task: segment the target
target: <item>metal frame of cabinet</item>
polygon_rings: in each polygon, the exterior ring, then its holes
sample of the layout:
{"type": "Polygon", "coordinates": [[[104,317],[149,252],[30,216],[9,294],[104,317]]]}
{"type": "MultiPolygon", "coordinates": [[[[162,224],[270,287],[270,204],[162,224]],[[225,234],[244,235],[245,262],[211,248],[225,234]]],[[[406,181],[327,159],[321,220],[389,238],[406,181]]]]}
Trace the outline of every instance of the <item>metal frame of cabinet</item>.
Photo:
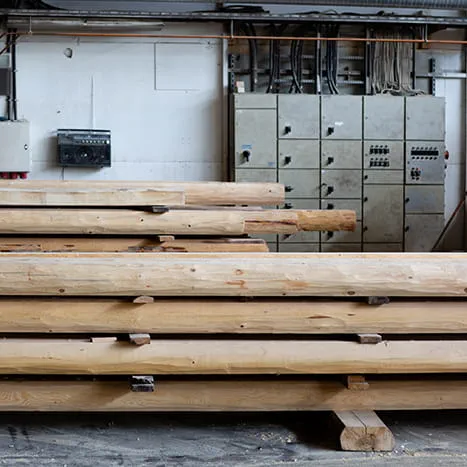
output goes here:
{"type": "Polygon", "coordinates": [[[357,211],[358,227],[355,232],[314,232],[285,236],[268,236],[267,241],[272,251],[427,251],[443,227],[444,221],[444,99],[432,97],[358,96],[332,96],[272,94],[246,94],[233,94],[231,148],[232,178],[237,181],[278,181],[286,186],[286,201],[282,208],[297,209],[349,209],[357,211]]]}

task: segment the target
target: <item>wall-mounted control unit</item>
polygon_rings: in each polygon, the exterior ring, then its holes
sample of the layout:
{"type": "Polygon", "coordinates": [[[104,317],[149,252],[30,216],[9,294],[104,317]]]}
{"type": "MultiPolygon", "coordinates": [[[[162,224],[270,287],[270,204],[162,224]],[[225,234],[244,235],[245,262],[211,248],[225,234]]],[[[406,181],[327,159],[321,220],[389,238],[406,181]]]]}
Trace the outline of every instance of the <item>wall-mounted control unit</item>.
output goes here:
{"type": "Polygon", "coordinates": [[[30,126],[28,121],[24,120],[16,121],[0,121],[0,178],[26,178],[31,169],[30,144],[30,126]]]}
{"type": "Polygon", "coordinates": [[[111,166],[111,132],[107,130],[73,129],[60,129],[57,131],[58,153],[58,164],[65,167],[94,167],[99,168],[111,166]]]}

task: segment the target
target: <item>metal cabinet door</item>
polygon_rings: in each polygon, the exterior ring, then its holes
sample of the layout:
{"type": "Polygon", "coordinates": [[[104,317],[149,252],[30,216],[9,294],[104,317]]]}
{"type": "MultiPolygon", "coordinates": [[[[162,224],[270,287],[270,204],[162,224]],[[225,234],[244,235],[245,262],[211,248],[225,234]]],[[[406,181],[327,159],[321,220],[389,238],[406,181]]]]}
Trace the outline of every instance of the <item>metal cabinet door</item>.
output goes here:
{"type": "Polygon", "coordinates": [[[279,168],[284,169],[314,168],[319,169],[320,165],[320,149],[319,140],[279,140],[279,168]]]}
{"type": "Polygon", "coordinates": [[[413,186],[407,185],[405,195],[406,213],[416,214],[417,213],[435,213],[444,214],[444,210],[445,206],[444,201],[445,196],[444,193],[444,185],[427,185],[413,186]]]}
{"type": "Polygon", "coordinates": [[[402,242],[403,236],[404,190],[403,185],[364,185],[363,213],[364,226],[363,231],[363,239],[364,243],[395,243],[402,242]]]}
{"type": "Polygon", "coordinates": [[[267,183],[272,182],[272,183],[277,182],[277,174],[276,170],[272,169],[235,169],[235,182],[263,182],[267,183]]]}
{"type": "Polygon", "coordinates": [[[406,184],[443,184],[445,177],[445,161],[444,152],[445,148],[444,143],[424,141],[406,142],[406,184]]]}
{"type": "Polygon", "coordinates": [[[325,252],[329,253],[336,252],[361,252],[362,248],[361,243],[327,243],[321,245],[321,252],[325,252]]]}
{"type": "Polygon", "coordinates": [[[390,96],[364,96],[364,138],[375,140],[404,140],[404,97],[390,96]]]}
{"type": "Polygon", "coordinates": [[[405,225],[405,251],[412,252],[429,252],[436,242],[444,226],[444,215],[440,214],[410,214],[406,216],[405,225]]]}
{"type": "Polygon", "coordinates": [[[241,168],[275,168],[277,165],[277,145],[276,110],[272,109],[248,109],[244,110],[240,109],[235,111],[235,166],[241,168]]]}
{"type": "Polygon", "coordinates": [[[427,96],[406,97],[406,140],[427,140],[432,141],[445,139],[445,102],[444,98],[427,96]]]}
{"type": "Polygon", "coordinates": [[[285,204],[280,208],[284,209],[305,210],[315,210],[320,209],[320,203],[319,199],[301,199],[303,198],[296,199],[292,198],[288,198],[285,204]]]}
{"type": "Polygon", "coordinates": [[[320,177],[319,170],[306,169],[296,170],[281,170],[279,172],[279,183],[285,184],[286,197],[287,199],[292,198],[319,198],[320,192],[320,177]]]}
{"type": "Polygon", "coordinates": [[[367,243],[363,245],[363,251],[366,252],[402,252],[403,250],[403,244],[401,243],[367,243]]]}
{"type": "Polygon", "coordinates": [[[320,130],[320,105],[319,96],[300,94],[292,95],[278,95],[278,134],[279,138],[306,139],[319,139],[320,130]]]}
{"type": "Polygon", "coordinates": [[[362,169],[362,145],[361,141],[350,140],[352,141],[329,140],[331,141],[323,141],[321,151],[321,167],[324,169],[362,169]]]}
{"type": "Polygon", "coordinates": [[[279,252],[297,253],[306,252],[319,252],[319,243],[279,243],[279,252]]]}
{"type": "Polygon", "coordinates": [[[321,133],[322,139],[362,139],[362,96],[322,96],[322,120],[321,133]]]}
{"type": "Polygon", "coordinates": [[[344,199],[347,198],[356,199],[361,198],[362,190],[362,170],[321,170],[321,198],[328,199],[340,198],[344,199]]]}

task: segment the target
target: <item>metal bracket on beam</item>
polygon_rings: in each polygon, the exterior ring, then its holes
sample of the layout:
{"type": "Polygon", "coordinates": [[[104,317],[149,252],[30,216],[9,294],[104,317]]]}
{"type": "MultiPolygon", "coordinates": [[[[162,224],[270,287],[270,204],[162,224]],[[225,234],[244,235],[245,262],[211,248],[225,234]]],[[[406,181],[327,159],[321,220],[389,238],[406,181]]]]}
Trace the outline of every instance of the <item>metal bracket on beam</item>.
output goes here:
{"type": "Polygon", "coordinates": [[[359,343],[362,344],[372,344],[372,345],[381,343],[382,341],[382,336],[379,334],[358,334],[357,337],[359,343]]]}
{"type": "Polygon", "coordinates": [[[155,392],[155,384],[153,376],[130,376],[130,387],[132,392],[155,392]]]}
{"type": "Polygon", "coordinates": [[[386,304],[388,304],[390,301],[389,297],[385,296],[371,296],[367,297],[367,303],[372,306],[380,306],[386,304]]]}

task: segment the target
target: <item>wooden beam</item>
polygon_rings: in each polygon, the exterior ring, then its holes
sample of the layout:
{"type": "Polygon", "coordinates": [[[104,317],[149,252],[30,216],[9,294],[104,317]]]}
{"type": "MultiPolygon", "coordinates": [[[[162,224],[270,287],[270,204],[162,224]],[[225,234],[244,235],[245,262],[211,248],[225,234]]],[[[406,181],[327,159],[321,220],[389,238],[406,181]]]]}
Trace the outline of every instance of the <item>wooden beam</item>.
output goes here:
{"type": "Polygon", "coordinates": [[[444,380],[400,380],[372,381],[367,391],[348,391],[338,381],[276,380],[258,381],[179,381],[157,380],[155,392],[138,395],[131,392],[127,381],[0,381],[0,411],[87,412],[116,412],[120,411],[137,412],[168,411],[267,411],[388,410],[422,410],[467,409],[467,381],[462,379],[444,380]]]}
{"type": "Polygon", "coordinates": [[[132,333],[171,334],[176,333],[217,334],[223,333],[232,334],[356,334],[360,332],[391,334],[446,334],[467,333],[467,303],[458,301],[421,301],[405,302],[395,301],[376,310],[365,303],[342,301],[293,300],[289,299],[240,301],[228,299],[156,299],[153,303],[135,304],[126,299],[58,298],[0,298],[0,333],[95,333],[132,333]]]}
{"type": "Polygon", "coordinates": [[[291,234],[301,231],[342,230],[354,230],[356,223],[356,215],[354,211],[335,211],[251,210],[172,210],[159,214],[123,209],[22,209],[0,209],[0,234],[15,234],[86,235],[95,234],[118,235],[149,235],[160,234],[183,235],[235,235],[268,233],[291,234]]]}
{"type": "Polygon", "coordinates": [[[357,225],[356,212],[348,210],[265,210],[261,211],[244,211],[245,227],[245,232],[249,234],[274,233],[289,234],[301,231],[354,231],[357,225]]]}
{"type": "Polygon", "coordinates": [[[157,237],[104,237],[95,236],[91,237],[0,237],[0,252],[142,252],[238,252],[242,253],[253,252],[269,252],[268,246],[263,239],[234,238],[193,238],[165,239],[157,237]]]}
{"type": "MultiPolygon", "coordinates": [[[[41,190],[45,192],[52,190],[63,192],[81,190],[85,191],[126,189],[153,190],[168,190],[183,191],[185,195],[185,203],[195,205],[278,205],[283,203],[285,199],[285,192],[283,184],[273,183],[243,183],[221,182],[167,182],[145,181],[50,181],[46,180],[34,181],[14,181],[0,180],[0,205],[8,204],[8,200],[12,198],[11,191],[16,190],[22,191],[29,190],[41,190]]],[[[37,197],[36,204],[40,204],[40,197],[37,197]]],[[[33,203],[29,196],[29,204],[33,203]]],[[[20,204],[27,204],[22,202],[20,204]]]]}
{"type": "Polygon", "coordinates": [[[237,253],[160,253],[156,254],[108,253],[97,254],[87,253],[33,253],[29,254],[13,253],[2,253],[0,257],[0,295],[141,296],[356,296],[382,295],[426,297],[433,296],[467,297],[467,261],[464,254],[410,253],[303,253],[299,254],[253,253],[243,256],[237,253]]]}
{"type": "Polygon", "coordinates": [[[347,451],[360,451],[369,452],[373,451],[382,452],[389,452],[393,450],[395,446],[395,441],[392,433],[374,411],[343,411],[339,412],[334,412],[334,419],[339,428],[340,432],[339,440],[342,450],[347,451]]]}
{"type": "Polygon", "coordinates": [[[42,189],[36,188],[4,188],[0,183],[0,205],[7,206],[61,206],[65,207],[74,206],[140,206],[163,205],[185,205],[185,195],[183,190],[170,189],[160,190],[148,188],[106,188],[88,189],[84,187],[75,189],[71,188],[67,189],[53,188],[42,189]]]}
{"type": "Polygon", "coordinates": [[[370,346],[344,341],[204,340],[153,340],[150,345],[136,347],[127,342],[106,342],[92,343],[87,341],[51,339],[2,339],[0,343],[0,374],[63,375],[154,375],[158,374],[181,375],[197,374],[214,375],[308,374],[348,374],[352,372],[362,374],[457,373],[467,372],[467,341],[389,341],[370,346]]]}

